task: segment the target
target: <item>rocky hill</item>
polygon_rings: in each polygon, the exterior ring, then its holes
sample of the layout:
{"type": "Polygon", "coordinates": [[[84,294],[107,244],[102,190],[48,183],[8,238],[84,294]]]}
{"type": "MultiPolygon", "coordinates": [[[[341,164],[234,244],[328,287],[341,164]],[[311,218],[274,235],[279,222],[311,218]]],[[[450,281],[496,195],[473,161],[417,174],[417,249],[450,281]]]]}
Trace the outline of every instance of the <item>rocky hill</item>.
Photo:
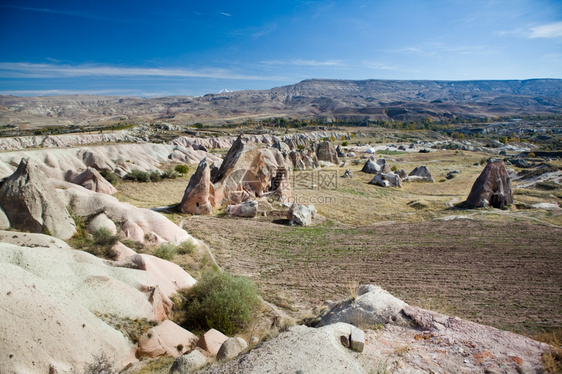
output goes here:
{"type": "Polygon", "coordinates": [[[33,128],[50,125],[84,125],[100,123],[113,123],[129,120],[162,120],[178,124],[192,124],[198,122],[214,124],[238,123],[248,119],[260,119],[274,117],[322,118],[329,121],[337,118],[358,121],[378,119],[408,121],[429,117],[433,119],[445,119],[459,117],[477,117],[503,115],[562,114],[562,79],[505,80],[501,81],[453,81],[329,80],[311,79],[296,84],[265,90],[252,90],[211,94],[200,97],[176,97],[147,98],[75,95],[71,96],[28,97],[0,96],[0,126],[12,125],[22,128],[33,128]]]}

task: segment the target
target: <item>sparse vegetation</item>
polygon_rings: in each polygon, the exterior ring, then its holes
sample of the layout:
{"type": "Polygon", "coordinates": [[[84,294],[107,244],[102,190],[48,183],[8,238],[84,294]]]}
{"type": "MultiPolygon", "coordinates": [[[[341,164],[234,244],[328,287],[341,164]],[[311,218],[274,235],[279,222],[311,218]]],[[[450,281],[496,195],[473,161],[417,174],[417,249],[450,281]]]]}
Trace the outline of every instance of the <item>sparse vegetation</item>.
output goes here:
{"type": "Polygon", "coordinates": [[[140,182],[148,182],[152,179],[149,173],[135,169],[132,169],[125,177],[125,179],[140,182]]]}
{"type": "Polygon", "coordinates": [[[117,370],[114,366],[114,364],[107,355],[103,352],[99,353],[101,354],[93,355],[93,359],[91,363],[87,364],[83,374],[116,374],[117,370]]]}
{"type": "Polygon", "coordinates": [[[114,186],[118,185],[118,184],[121,180],[121,178],[116,174],[110,170],[104,168],[99,171],[100,175],[114,186]]]}
{"type": "Polygon", "coordinates": [[[196,285],[189,289],[181,290],[174,299],[177,309],[175,316],[176,321],[184,327],[190,330],[206,330],[210,328],[214,328],[228,335],[234,335],[249,325],[252,321],[255,312],[261,302],[258,296],[257,286],[248,278],[239,276],[234,276],[224,272],[206,271],[196,285]]]}

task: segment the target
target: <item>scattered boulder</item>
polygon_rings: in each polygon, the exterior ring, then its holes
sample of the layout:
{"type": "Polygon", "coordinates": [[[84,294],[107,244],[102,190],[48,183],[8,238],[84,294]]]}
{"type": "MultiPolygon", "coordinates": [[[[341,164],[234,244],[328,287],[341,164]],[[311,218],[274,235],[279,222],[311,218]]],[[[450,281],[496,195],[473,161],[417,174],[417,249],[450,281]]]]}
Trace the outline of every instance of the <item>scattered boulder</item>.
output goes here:
{"type": "Polygon", "coordinates": [[[195,349],[188,354],[185,354],[176,358],[170,369],[169,374],[186,374],[191,373],[203,367],[207,364],[207,357],[197,349],[195,349]]]}
{"type": "Polygon", "coordinates": [[[339,166],[339,161],[338,154],[336,150],[332,144],[328,141],[324,141],[318,145],[316,152],[319,161],[323,161],[331,163],[339,166]]]}
{"type": "Polygon", "coordinates": [[[227,206],[226,211],[227,215],[234,217],[241,217],[252,218],[257,216],[258,210],[258,202],[255,200],[248,200],[240,204],[232,205],[227,206]]]}
{"type": "Polygon", "coordinates": [[[462,172],[459,170],[452,170],[447,173],[446,179],[450,180],[451,179],[455,178],[456,174],[460,174],[462,172]]]}
{"type": "Polygon", "coordinates": [[[349,152],[347,155],[347,157],[352,158],[356,157],[356,154],[353,152],[349,152]]]}
{"type": "Polygon", "coordinates": [[[390,173],[378,174],[368,183],[376,185],[383,187],[402,187],[402,181],[399,175],[391,172],[390,173]]]}
{"type": "Polygon", "coordinates": [[[308,206],[302,205],[297,205],[295,201],[295,203],[293,203],[288,212],[287,218],[291,221],[289,222],[302,226],[309,226],[316,213],[316,209],[313,204],[308,206]]]}
{"type": "Polygon", "coordinates": [[[233,359],[237,356],[248,347],[248,343],[242,338],[238,337],[234,337],[232,338],[228,338],[221,346],[217,354],[216,358],[220,361],[233,359]]]}
{"type": "Polygon", "coordinates": [[[367,161],[363,167],[361,171],[367,173],[374,174],[387,173],[391,172],[391,169],[384,158],[378,158],[378,159],[373,156],[371,156],[367,161]]]}
{"type": "Polygon", "coordinates": [[[49,183],[47,177],[39,167],[27,158],[23,158],[20,162],[16,171],[10,176],[4,180],[0,188],[0,204],[9,220],[12,228],[35,233],[48,233],[60,239],[68,239],[76,233],[75,223],[68,212],[64,203],[59,196],[57,191],[53,185],[49,183]]]}
{"type": "Polygon", "coordinates": [[[511,179],[502,160],[494,159],[489,159],[486,166],[473,185],[465,204],[469,208],[487,207],[490,206],[496,208],[501,209],[513,203],[513,195],[511,187],[511,179]]]}
{"type": "Polygon", "coordinates": [[[212,210],[212,207],[210,199],[211,186],[210,171],[206,157],[200,161],[197,171],[192,176],[186,189],[180,205],[181,212],[195,214],[199,215],[204,214],[211,214],[212,210]]]}
{"type": "Polygon", "coordinates": [[[323,326],[332,324],[342,322],[358,326],[362,324],[368,326],[373,326],[379,324],[384,324],[392,321],[394,322],[402,318],[400,314],[406,303],[392,295],[378,286],[374,285],[362,285],[357,292],[358,297],[353,300],[346,300],[336,303],[321,319],[318,326],[323,326]]]}
{"type": "Polygon", "coordinates": [[[109,182],[94,168],[88,167],[85,171],[76,176],[71,182],[80,185],[85,188],[99,193],[103,193],[112,195],[118,192],[113,185],[109,182]]]}
{"type": "Polygon", "coordinates": [[[345,173],[342,176],[342,178],[354,178],[354,174],[353,173],[350,169],[346,169],[345,173]]]}
{"type": "Polygon", "coordinates": [[[154,358],[164,356],[178,357],[190,350],[197,340],[195,335],[179,326],[170,320],[165,320],[159,325],[152,328],[140,338],[136,354],[137,358],[146,357],[154,358]]]}
{"type": "Polygon", "coordinates": [[[411,172],[410,173],[407,179],[409,181],[435,182],[430,172],[426,166],[422,165],[423,166],[417,167],[411,172]]]}
{"type": "Polygon", "coordinates": [[[214,356],[216,356],[222,345],[228,338],[228,337],[217,330],[211,329],[201,337],[197,343],[197,347],[198,347],[209,353],[214,356]]]}

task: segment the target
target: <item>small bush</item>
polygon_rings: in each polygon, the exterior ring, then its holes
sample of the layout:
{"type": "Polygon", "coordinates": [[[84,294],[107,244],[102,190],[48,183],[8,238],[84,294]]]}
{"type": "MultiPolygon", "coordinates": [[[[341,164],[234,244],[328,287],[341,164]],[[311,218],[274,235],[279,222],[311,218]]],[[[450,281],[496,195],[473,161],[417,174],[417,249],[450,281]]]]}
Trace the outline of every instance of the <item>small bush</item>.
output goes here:
{"type": "Polygon", "coordinates": [[[344,146],[348,146],[348,142],[347,141],[343,141],[341,144],[341,146],[346,147],[344,146]]]}
{"type": "Polygon", "coordinates": [[[170,261],[171,260],[177,255],[177,247],[172,244],[168,243],[164,243],[156,249],[153,253],[153,255],[162,259],[170,261]]]}
{"type": "Polygon", "coordinates": [[[149,173],[134,169],[125,176],[125,179],[131,180],[139,182],[149,182],[151,178],[149,173]]]}
{"type": "Polygon", "coordinates": [[[192,241],[184,241],[177,246],[177,253],[181,255],[190,254],[190,255],[194,253],[195,252],[196,246],[192,241]]]}
{"type": "Polygon", "coordinates": [[[116,174],[108,169],[101,169],[99,172],[101,176],[105,179],[110,183],[115,186],[119,183],[120,179],[120,177],[116,174]]]}
{"type": "Polygon", "coordinates": [[[531,158],[532,158],[536,157],[535,153],[531,152],[529,154],[528,152],[528,157],[531,158]]]}
{"type": "Polygon", "coordinates": [[[181,164],[183,165],[176,165],[174,169],[177,173],[181,174],[182,176],[188,173],[189,171],[189,167],[186,165],[181,164]]]}
{"type": "Polygon", "coordinates": [[[161,180],[161,174],[157,171],[155,170],[150,173],[150,180],[153,182],[157,182],[161,180]]]}
{"type": "Polygon", "coordinates": [[[233,335],[250,324],[253,319],[255,311],[261,302],[258,296],[257,286],[248,278],[239,276],[234,276],[224,272],[205,271],[199,282],[193,288],[181,290],[175,300],[181,311],[177,322],[188,329],[194,329],[206,330],[214,328],[229,336],[233,335]]]}
{"type": "Polygon", "coordinates": [[[110,361],[109,357],[102,353],[98,355],[93,355],[93,362],[88,364],[84,370],[84,374],[114,374],[118,371],[115,369],[114,364],[110,361]]]}
{"type": "Polygon", "coordinates": [[[175,179],[180,175],[176,171],[170,168],[171,169],[166,169],[163,173],[162,171],[161,178],[164,179],[175,179]]]}

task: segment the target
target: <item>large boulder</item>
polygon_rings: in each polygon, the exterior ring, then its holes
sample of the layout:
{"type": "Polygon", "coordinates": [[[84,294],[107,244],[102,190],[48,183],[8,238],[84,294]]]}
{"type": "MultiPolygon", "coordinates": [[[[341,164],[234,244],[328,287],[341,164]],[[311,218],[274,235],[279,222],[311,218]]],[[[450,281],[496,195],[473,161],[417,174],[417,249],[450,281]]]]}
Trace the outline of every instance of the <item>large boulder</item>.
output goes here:
{"type": "Polygon", "coordinates": [[[434,178],[432,176],[428,168],[424,165],[417,167],[411,172],[410,173],[407,179],[409,181],[433,182],[435,182],[434,178]]]}
{"type": "Polygon", "coordinates": [[[331,164],[339,165],[339,160],[337,152],[333,145],[329,141],[325,141],[320,143],[316,151],[317,156],[319,161],[323,161],[333,163],[331,164]]]}
{"type": "Polygon", "coordinates": [[[248,200],[240,204],[232,205],[227,206],[226,213],[230,216],[235,217],[239,217],[252,218],[257,216],[258,210],[258,202],[255,200],[248,200]]]}
{"type": "Polygon", "coordinates": [[[391,172],[390,173],[378,174],[368,183],[376,185],[383,187],[402,187],[402,181],[399,175],[391,172]]]}
{"type": "Polygon", "coordinates": [[[391,322],[396,322],[402,318],[400,312],[407,304],[376,285],[363,285],[358,289],[356,298],[351,300],[345,300],[335,304],[322,318],[319,323],[319,327],[332,324],[342,322],[358,326],[374,326],[378,324],[385,324],[391,322]]]}
{"type": "Polygon", "coordinates": [[[247,342],[242,338],[238,337],[234,337],[226,340],[221,346],[218,352],[216,357],[219,361],[232,359],[237,356],[248,347],[247,342]]]}
{"type": "Polygon", "coordinates": [[[316,209],[313,204],[308,206],[302,205],[298,205],[295,203],[293,203],[288,212],[287,218],[291,221],[289,222],[302,226],[308,226],[315,217],[316,213],[316,209]]]}
{"type": "Polygon", "coordinates": [[[198,347],[209,353],[214,356],[216,356],[222,345],[228,338],[227,336],[223,334],[219,331],[214,329],[210,329],[201,337],[197,343],[197,347],[198,347]]]}
{"type": "Polygon", "coordinates": [[[391,167],[388,164],[384,158],[378,158],[378,159],[373,156],[371,156],[364,165],[361,171],[367,173],[373,174],[388,173],[391,171],[391,167]]]}
{"type": "Polygon", "coordinates": [[[117,191],[114,186],[105,179],[101,175],[97,170],[90,167],[88,167],[85,171],[79,174],[70,182],[80,185],[85,188],[96,192],[108,194],[112,195],[118,192],[117,191]]]}
{"type": "Polygon", "coordinates": [[[489,206],[501,209],[508,205],[513,203],[513,195],[511,187],[511,179],[503,161],[496,159],[490,159],[482,172],[473,185],[465,204],[469,208],[487,207],[489,206]]]}
{"type": "Polygon", "coordinates": [[[12,227],[24,231],[28,231],[36,233],[49,233],[57,238],[68,239],[76,233],[75,224],[53,185],[49,183],[47,177],[39,167],[28,159],[24,158],[20,162],[16,171],[10,176],[4,180],[0,189],[0,204],[9,220],[12,227]]]}
{"type": "Polygon", "coordinates": [[[154,358],[164,356],[178,357],[190,350],[196,343],[198,339],[195,335],[179,326],[170,320],[165,320],[159,325],[152,328],[141,337],[138,343],[138,348],[136,353],[137,358],[146,357],[154,358]]]}
{"type": "Polygon", "coordinates": [[[185,354],[177,358],[172,365],[170,369],[169,374],[188,374],[193,372],[205,366],[208,362],[208,358],[199,350],[195,349],[188,354],[185,354]]]}
{"type": "Polygon", "coordinates": [[[181,212],[200,215],[201,214],[210,214],[212,211],[212,205],[210,199],[211,185],[210,170],[206,157],[200,161],[198,168],[191,178],[187,187],[180,205],[181,212]]]}

